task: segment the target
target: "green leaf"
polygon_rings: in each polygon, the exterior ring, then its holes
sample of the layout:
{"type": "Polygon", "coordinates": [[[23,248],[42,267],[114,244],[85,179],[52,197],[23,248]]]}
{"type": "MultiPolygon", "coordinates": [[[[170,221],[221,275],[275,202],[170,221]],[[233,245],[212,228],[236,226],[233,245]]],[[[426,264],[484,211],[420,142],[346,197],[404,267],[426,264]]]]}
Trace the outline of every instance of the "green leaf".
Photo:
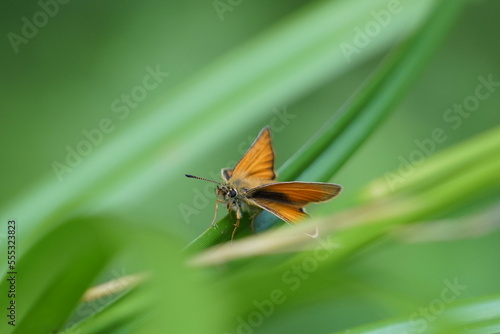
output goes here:
{"type": "MultiPolygon", "coordinates": [[[[17,314],[16,325],[7,327],[3,333],[47,333],[55,331],[63,325],[79,301],[84,292],[97,277],[109,262],[116,252],[116,246],[112,242],[112,238],[104,238],[94,232],[92,223],[85,225],[78,221],[64,225],[50,233],[27,251],[25,256],[21,258],[16,269],[16,295],[14,299],[17,307],[17,314]],[[92,240],[92,246],[88,246],[92,240]]],[[[5,309],[5,303],[10,302],[2,297],[2,309],[5,309]]],[[[6,277],[12,277],[8,273],[6,277]]]]}
{"type": "MultiPolygon", "coordinates": [[[[440,170],[434,170],[441,178],[429,173],[424,174],[432,181],[421,179],[428,187],[422,188],[415,184],[415,190],[408,195],[396,193],[391,196],[383,197],[327,217],[317,218],[296,226],[292,229],[272,231],[228,245],[212,248],[197,256],[193,263],[204,265],[220,264],[232,260],[288,250],[292,247],[299,250],[305,246],[315,244],[316,240],[309,237],[317,227],[334,244],[341,245],[342,249],[322,264],[337,262],[362,246],[386,234],[390,229],[400,225],[428,220],[468,203],[475,197],[500,189],[500,155],[490,154],[484,159],[474,163],[464,163],[458,174],[449,174],[443,177],[440,170]]],[[[485,146],[485,141],[495,143],[500,149],[500,126],[481,135],[435,155],[430,163],[455,169],[455,166],[440,163],[444,159],[457,160],[446,151],[460,154],[466,149],[485,146]]],[[[296,262],[311,255],[305,252],[297,256],[296,262]]]]}
{"type": "Polygon", "coordinates": [[[439,312],[439,314],[432,313],[426,317],[423,313],[415,313],[406,318],[391,320],[350,329],[347,331],[336,332],[336,334],[377,334],[382,333],[393,334],[402,334],[400,333],[415,334],[424,332],[429,334],[462,333],[474,333],[472,334],[495,333],[500,331],[500,296],[496,295],[469,300],[456,305],[446,305],[444,301],[437,299],[444,307],[444,312],[439,312]]]}
{"type": "MultiPolygon", "coordinates": [[[[127,328],[152,333],[161,329],[169,332],[187,333],[194,332],[219,333],[222,320],[216,317],[224,303],[204,310],[205,302],[215,297],[214,291],[205,289],[197,280],[195,273],[184,266],[184,258],[178,253],[179,245],[171,237],[159,231],[146,228],[110,217],[88,217],[66,222],[55,230],[48,233],[23,256],[17,268],[16,294],[17,316],[15,326],[8,326],[5,322],[1,324],[3,333],[51,333],[62,329],[72,314],[67,332],[74,333],[83,330],[87,333],[98,333],[127,328]],[[107,295],[100,300],[83,303],[79,302],[84,294],[104,271],[109,279],[119,280],[123,274],[148,274],[146,280],[114,301],[107,295]],[[197,321],[186,321],[186,316],[193,310],[198,310],[197,321]]],[[[7,308],[8,298],[2,298],[2,307],[7,308]]]]}

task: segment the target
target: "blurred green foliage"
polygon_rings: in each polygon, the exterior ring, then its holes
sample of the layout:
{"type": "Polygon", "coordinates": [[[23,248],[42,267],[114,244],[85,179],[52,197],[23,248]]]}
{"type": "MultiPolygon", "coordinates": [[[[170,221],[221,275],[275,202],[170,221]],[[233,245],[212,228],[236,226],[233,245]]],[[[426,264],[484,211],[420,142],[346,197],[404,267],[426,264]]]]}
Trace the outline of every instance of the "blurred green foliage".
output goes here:
{"type": "MultiPolygon", "coordinates": [[[[2,1],[0,26],[4,35],[1,67],[2,117],[0,132],[2,149],[0,207],[2,254],[6,254],[7,220],[17,220],[18,298],[17,327],[9,326],[4,315],[0,328],[7,333],[44,333],[78,324],[67,332],[116,333],[143,332],[202,333],[332,333],[379,321],[384,323],[361,328],[358,333],[405,332],[460,332],[463,320],[473,332],[498,331],[498,288],[500,235],[498,229],[499,182],[492,182],[470,200],[446,208],[424,229],[450,220],[464,232],[454,237],[455,229],[431,230],[434,237],[412,242],[403,228],[374,233],[363,227],[341,232],[340,239],[353,241],[337,251],[339,259],[306,274],[293,271],[301,256],[272,255],[213,268],[186,268],[186,255],[178,251],[207,228],[213,213],[213,186],[186,179],[184,172],[217,179],[220,168],[233,166],[264,125],[271,124],[279,168],[364,84],[394,46],[420,27],[438,1],[378,1],[261,2],[109,2],[61,3],[54,1],[24,3],[2,1]],[[153,279],[118,297],[85,304],[78,303],[79,296],[91,285],[139,272],[154,272],[153,279]],[[457,280],[461,287],[453,299],[443,291],[457,280]],[[376,32],[363,38],[359,32],[371,28],[376,32]],[[431,310],[432,321],[421,315],[422,309],[431,310]],[[346,43],[360,51],[346,54],[346,43]]],[[[497,17],[500,3],[493,1],[469,1],[448,35],[424,71],[403,100],[354,153],[331,180],[345,188],[337,200],[308,210],[316,217],[354,207],[383,189],[389,192],[417,179],[418,172],[433,174],[425,169],[435,156],[448,157],[440,161],[459,162],[480,174],[480,164],[493,167],[495,156],[474,160],[481,148],[463,143],[499,126],[500,45],[496,41],[500,28],[497,17]],[[478,105],[458,112],[457,104],[478,105]],[[367,187],[375,178],[380,183],[367,187]]],[[[468,194],[433,193],[454,198],[468,194]]],[[[4,308],[7,285],[0,292],[4,308]]],[[[6,260],[0,261],[0,268],[6,273],[6,260]]]]}

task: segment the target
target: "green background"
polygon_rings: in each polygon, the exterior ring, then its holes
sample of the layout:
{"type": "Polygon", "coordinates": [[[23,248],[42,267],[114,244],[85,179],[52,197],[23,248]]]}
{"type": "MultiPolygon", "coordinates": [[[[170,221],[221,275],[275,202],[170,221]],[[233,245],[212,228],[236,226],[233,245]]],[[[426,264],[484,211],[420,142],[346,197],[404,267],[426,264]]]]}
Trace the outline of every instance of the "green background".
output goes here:
{"type": "MultiPolygon", "coordinates": [[[[185,270],[192,281],[172,278],[172,285],[180,284],[178,322],[198,321],[209,332],[235,331],[234,312],[224,313],[230,309],[251,310],[243,293],[238,298],[238,280],[224,279],[231,288],[215,281],[213,272],[187,270],[180,264],[178,250],[206,229],[212,219],[215,194],[196,208],[197,194],[210,188],[201,182],[184,178],[184,173],[210,178],[229,163],[237,161],[262,127],[273,122],[278,113],[291,115],[282,128],[272,133],[277,167],[281,166],[367,79],[402,33],[405,21],[397,22],[397,17],[359,53],[312,79],[290,65],[287,74],[303,84],[299,88],[278,87],[259,103],[226,113],[219,113],[216,106],[193,117],[167,103],[170,96],[195,85],[203,77],[224,67],[285,25],[321,2],[255,0],[242,2],[222,14],[222,20],[212,2],[123,1],[119,2],[73,1],[58,5],[58,12],[16,53],[8,37],[9,33],[21,34],[23,16],[30,18],[41,9],[38,3],[1,2],[0,24],[3,35],[1,68],[2,119],[0,129],[2,183],[0,192],[2,235],[7,218],[18,220],[18,252],[29,252],[32,244],[67,220],[82,216],[111,216],[128,221],[134,228],[164,232],[171,253],[165,256],[160,248],[147,250],[157,256],[155,266],[164,257],[167,274],[185,270]],[[147,137],[147,132],[133,135],[152,115],[160,115],[174,124],[185,116],[182,126],[165,129],[168,141],[155,145],[122,168],[111,167],[108,177],[87,189],[93,162],[115,167],[116,158],[138,148],[136,138],[147,137]],[[115,128],[60,182],[53,168],[53,162],[65,163],[68,146],[74,149],[85,137],[81,131],[96,129],[104,118],[109,118],[115,128]],[[170,74],[122,120],[113,110],[112,103],[142,84],[148,66],[170,74]],[[50,212],[51,194],[57,194],[65,204],[57,213],[50,212]],[[17,203],[36,203],[35,208],[27,215],[17,203]],[[41,224],[33,222],[39,211],[44,220],[41,224]],[[195,208],[187,220],[182,210],[195,208]],[[213,314],[201,316],[204,309],[212,307],[213,314]],[[45,187],[54,190],[43,197],[45,187]],[[237,295],[231,299],[225,292],[237,295]]],[[[296,292],[288,295],[286,301],[255,331],[261,333],[328,333],[388,318],[406,317],[438,297],[445,286],[443,282],[456,279],[467,287],[458,300],[498,293],[500,235],[493,227],[491,233],[462,240],[439,242],[407,243],[394,234],[364,247],[338,265],[325,268],[296,292]]],[[[406,160],[418,147],[414,141],[428,139],[436,128],[444,129],[446,141],[435,145],[438,152],[499,125],[500,91],[496,90],[455,130],[443,118],[445,111],[474,93],[480,76],[500,81],[499,1],[469,1],[434,57],[396,109],[330,181],[344,186],[342,196],[326,205],[310,207],[313,216],[347,207],[371,181],[399,168],[401,156],[406,160]]],[[[249,58],[247,66],[230,68],[226,74],[215,75],[213,90],[227,91],[257,59],[249,58]]],[[[264,295],[273,289],[273,282],[252,281],[250,275],[243,282],[254,285],[247,294],[260,289],[264,295]]],[[[120,261],[111,255],[109,264],[98,270],[101,281],[111,277],[110,268],[122,268],[120,261]]],[[[188,96],[193,100],[211,99],[211,90],[188,96]]],[[[485,205],[479,204],[479,208],[466,208],[450,217],[477,212],[485,205]]],[[[366,0],[351,8],[365,12],[366,0]]],[[[97,242],[90,234],[86,245],[92,249],[97,242]]],[[[484,202],[498,201],[498,193],[492,193],[484,202]]],[[[297,33],[295,44],[308,43],[297,33]]],[[[178,332],[190,332],[197,329],[179,327],[178,332]]],[[[135,233],[131,232],[123,238],[131,241],[135,233]]],[[[498,224],[498,210],[493,222],[498,224]]],[[[226,214],[222,207],[218,217],[226,214]]],[[[135,272],[125,265],[127,273],[135,272]]]]}

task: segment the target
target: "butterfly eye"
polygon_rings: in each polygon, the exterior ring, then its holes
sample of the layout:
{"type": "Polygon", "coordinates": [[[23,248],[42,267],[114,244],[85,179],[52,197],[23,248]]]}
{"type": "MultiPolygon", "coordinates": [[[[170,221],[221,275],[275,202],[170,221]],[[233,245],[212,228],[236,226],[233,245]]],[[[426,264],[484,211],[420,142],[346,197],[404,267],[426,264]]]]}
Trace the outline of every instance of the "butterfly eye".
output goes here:
{"type": "Polygon", "coordinates": [[[236,196],[237,194],[236,190],[232,189],[230,189],[229,194],[229,195],[231,198],[236,196]]]}

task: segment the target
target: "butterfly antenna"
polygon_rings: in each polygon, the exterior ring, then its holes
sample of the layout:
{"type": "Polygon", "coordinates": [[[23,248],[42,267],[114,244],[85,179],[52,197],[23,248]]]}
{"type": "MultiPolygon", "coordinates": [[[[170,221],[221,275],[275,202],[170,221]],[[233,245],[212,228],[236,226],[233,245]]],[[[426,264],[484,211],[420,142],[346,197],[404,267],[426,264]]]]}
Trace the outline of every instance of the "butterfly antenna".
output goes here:
{"type": "Polygon", "coordinates": [[[215,183],[217,184],[221,184],[220,182],[216,182],[216,181],[204,178],[198,177],[193,175],[187,174],[185,174],[186,177],[191,178],[202,180],[215,183]]]}

